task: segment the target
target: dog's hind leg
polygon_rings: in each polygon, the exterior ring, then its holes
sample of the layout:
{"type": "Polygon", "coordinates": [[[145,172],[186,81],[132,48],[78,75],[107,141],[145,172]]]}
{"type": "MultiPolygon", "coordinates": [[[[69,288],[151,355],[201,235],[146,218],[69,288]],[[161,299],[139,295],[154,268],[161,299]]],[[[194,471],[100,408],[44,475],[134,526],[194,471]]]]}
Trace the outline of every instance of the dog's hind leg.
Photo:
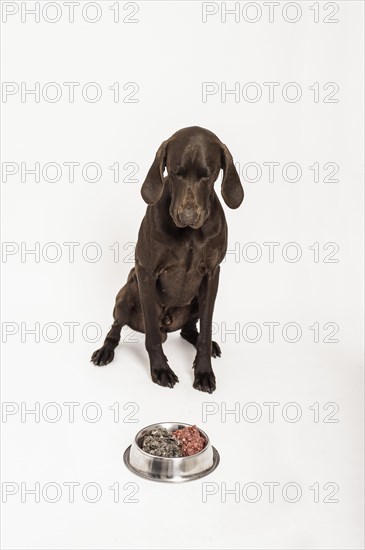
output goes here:
{"type": "Polygon", "coordinates": [[[182,337],[194,346],[196,346],[197,341],[199,334],[199,333],[196,326],[197,322],[197,320],[191,319],[183,326],[181,331],[180,333],[182,337]]]}
{"type": "MultiPolygon", "coordinates": [[[[193,300],[191,316],[182,329],[180,333],[181,336],[195,347],[196,347],[197,341],[199,334],[197,327],[197,322],[199,318],[198,307],[197,301],[193,300]]],[[[221,350],[219,345],[214,341],[212,341],[212,350],[211,354],[213,358],[221,357],[221,350]]]]}
{"type": "Polygon", "coordinates": [[[131,312],[138,298],[138,294],[135,287],[134,274],[134,270],[132,270],[125,285],[119,292],[116,298],[116,302],[113,313],[114,321],[112,326],[105,339],[103,346],[94,352],[91,358],[91,362],[98,366],[102,366],[106,365],[112,361],[114,357],[114,351],[118,344],[119,343],[121,330],[123,326],[129,324],[131,312]]]}
{"type": "Polygon", "coordinates": [[[99,349],[95,351],[92,355],[91,361],[98,366],[102,366],[106,365],[112,361],[114,357],[114,351],[118,344],[120,339],[120,334],[122,326],[118,321],[114,321],[112,326],[105,339],[103,346],[99,349]]]}

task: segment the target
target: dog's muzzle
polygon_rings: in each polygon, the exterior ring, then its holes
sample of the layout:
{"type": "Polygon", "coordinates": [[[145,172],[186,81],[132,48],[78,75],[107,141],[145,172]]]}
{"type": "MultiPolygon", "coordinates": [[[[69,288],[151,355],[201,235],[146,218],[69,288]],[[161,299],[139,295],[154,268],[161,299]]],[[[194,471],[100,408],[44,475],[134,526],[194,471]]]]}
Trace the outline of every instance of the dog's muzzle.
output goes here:
{"type": "Polygon", "coordinates": [[[178,218],[182,225],[187,226],[192,226],[196,225],[198,221],[200,216],[200,212],[195,208],[191,206],[188,206],[183,208],[179,208],[177,212],[178,218]]]}

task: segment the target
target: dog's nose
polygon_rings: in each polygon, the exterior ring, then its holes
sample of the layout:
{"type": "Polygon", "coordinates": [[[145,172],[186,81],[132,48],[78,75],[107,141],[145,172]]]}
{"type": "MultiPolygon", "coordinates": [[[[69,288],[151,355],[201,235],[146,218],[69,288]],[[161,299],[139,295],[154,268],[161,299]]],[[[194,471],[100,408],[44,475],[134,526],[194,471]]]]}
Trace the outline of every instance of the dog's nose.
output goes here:
{"type": "Polygon", "coordinates": [[[191,206],[187,206],[178,210],[178,215],[181,222],[185,225],[194,225],[197,221],[199,217],[199,214],[196,209],[191,206]]]}

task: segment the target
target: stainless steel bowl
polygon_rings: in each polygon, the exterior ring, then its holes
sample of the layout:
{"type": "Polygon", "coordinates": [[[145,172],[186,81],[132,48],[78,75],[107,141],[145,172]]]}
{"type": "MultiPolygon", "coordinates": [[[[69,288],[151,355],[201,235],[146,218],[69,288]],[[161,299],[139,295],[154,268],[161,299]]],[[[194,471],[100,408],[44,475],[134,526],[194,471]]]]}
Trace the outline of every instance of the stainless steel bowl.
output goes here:
{"type": "Polygon", "coordinates": [[[206,439],[206,446],[197,454],[185,457],[175,457],[171,458],[154,456],[142,450],[140,444],[142,437],[151,430],[158,428],[165,428],[169,431],[173,431],[184,428],[192,425],[188,424],[173,422],[164,422],[150,425],[142,429],[136,434],[134,442],[125,451],[123,456],[125,464],[132,472],[142,477],[155,481],[176,483],[188,481],[200,478],[210,473],[218,466],[219,460],[219,455],[216,449],[212,446],[206,433],[198,428],[201,434],[206,439]]]}

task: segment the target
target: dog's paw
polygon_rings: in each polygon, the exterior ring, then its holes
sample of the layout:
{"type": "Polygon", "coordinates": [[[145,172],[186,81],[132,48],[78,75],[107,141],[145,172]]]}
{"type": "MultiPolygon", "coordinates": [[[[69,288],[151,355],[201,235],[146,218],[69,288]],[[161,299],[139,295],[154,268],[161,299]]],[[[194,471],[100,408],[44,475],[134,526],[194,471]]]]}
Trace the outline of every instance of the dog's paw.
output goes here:
{"type": "Polygon", "coordinates": [[[195,371],[193,386],[195,389],[209,393],[212,393],[216,388],[216,381],[215,376],[212,370],[208,371],[195,371]]]}
{"type": "Polygon", "coordinates": [[[104,366],[111,362],[113,360],[114,356],[114,350],[109,347],[104,345],[103,347],[98,350],[96,350],[93,354],[91,358],[91,362],[98,366],[104,366]]]}
{"type": "Polygon", "coordinates": [[[212,349],[211,356],[215,358],[217,357],[221,357],[221,350],[219,345],[214,341],[212,341],[212,349]]]}
{"type": "Polygon", "coordinates": [[[153,382],[161,386],[173,388],[175,383],[179,382],[178,378],[176,375],[168,365],[166,362],[163,366],[151,367],[151,375],[153,382]]]}

